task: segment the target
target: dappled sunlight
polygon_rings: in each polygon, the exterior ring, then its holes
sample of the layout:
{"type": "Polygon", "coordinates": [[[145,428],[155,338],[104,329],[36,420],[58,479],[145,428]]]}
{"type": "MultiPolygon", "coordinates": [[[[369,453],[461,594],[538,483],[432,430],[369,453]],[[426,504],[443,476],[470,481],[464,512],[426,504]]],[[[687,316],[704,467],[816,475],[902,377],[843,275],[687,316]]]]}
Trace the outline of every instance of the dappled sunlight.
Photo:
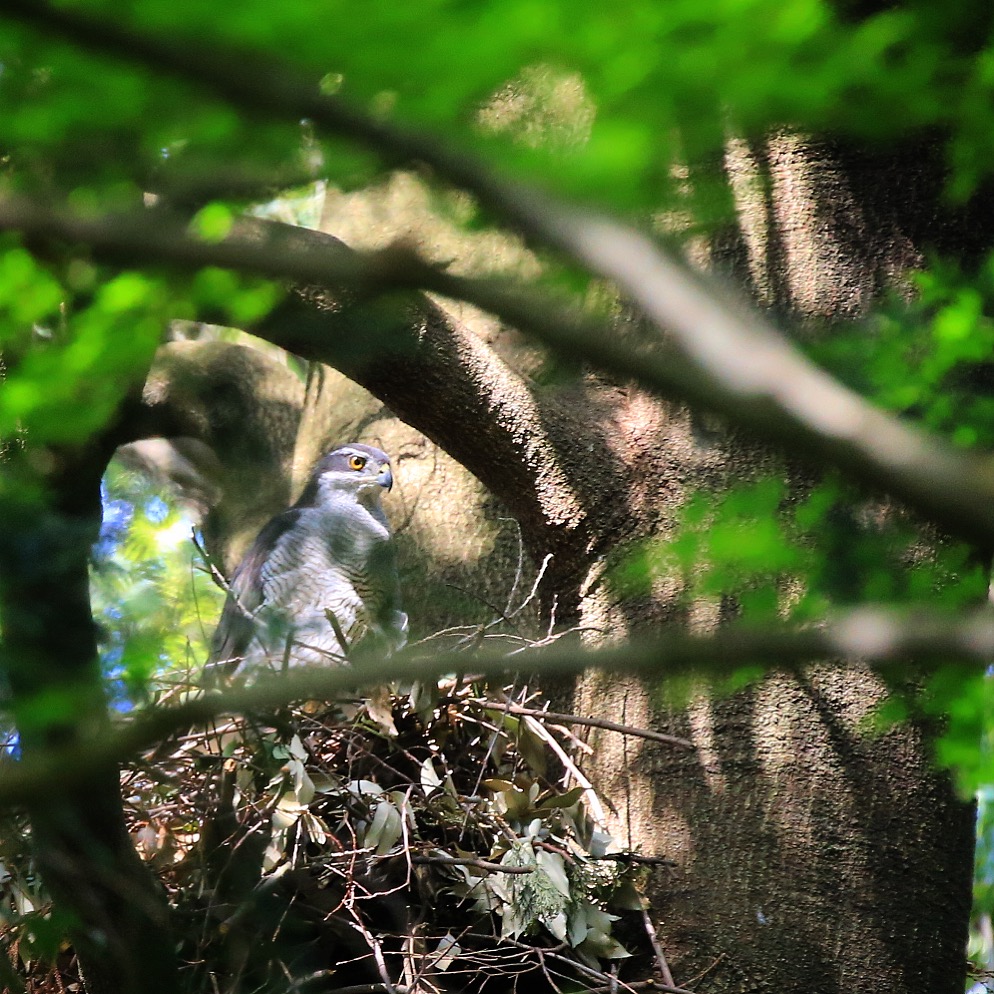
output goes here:
{"type": "MultiPolygon", "coordinates": [[[[511,0],[424,4],[243,0],[229,9],[164,0],[6,0],[0,17],[0,988],[33,994],[223,994],[326,990],[334,994],[647,994],[900,992],[962,994],[974,821],[962,799],[991,778],[994,623],[987,598],[994,541],[994,93],[992,16],[983,4],[659,0],[511,0]],[[204,673],[227,576],[216,660],[280,662],[283,673],[204,673]]],[[[974,952],[990,963],[993,896],[982,820],[974,952]]]]}
{"type": "Polygon", "coordinates": [[[687,709],[687,714],[692,740],[697,750],[701,770],[708,788],[712,794],[719,795],[724,793],[728,787],[728,781],[722,765],[722,760],[714,732],[714,717],[711,703],[705,695],[699,695],[691,700],[687,709]]]}
{"type": "Polygon", "coordinates": [[[344,193],[330,188],[326,193],[320,226],[355,249],[380,249],[398,240],[414,245],[430,260],[453,266],[453,271],[464,275],[503,274],[529,279],[538,276],[540,269],[536,256],[525,247],[521,237],[475,225],[478,208],[469,197],[457,191],[441,192],[430,187],[412,172],[393,172],[382,184],[374,188],[344,193]]]}

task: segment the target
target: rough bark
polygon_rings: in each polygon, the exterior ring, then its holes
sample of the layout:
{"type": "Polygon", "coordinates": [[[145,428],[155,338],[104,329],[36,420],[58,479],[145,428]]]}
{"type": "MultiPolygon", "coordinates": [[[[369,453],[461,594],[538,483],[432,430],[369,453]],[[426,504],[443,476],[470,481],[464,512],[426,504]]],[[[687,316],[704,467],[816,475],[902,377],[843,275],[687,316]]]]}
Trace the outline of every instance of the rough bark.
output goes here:
{"type": "MultiPolygon", "coordinates": [[[[696,760],[659,766],[646,755],[619,788],[630,787],[624,816],[651,850],[673,849],[675,884],[654,889],[659,902],[680,889],[692,899],[669,904],[663,942],[694,938],[683,971],[708,951],[720,958],[707,981],[716,990],[959,990],[964,899],[968,892],[968,811],[953,801],[947,780],[928,771],[919,733],[908,727],[875,742],[854,737],[858,718],[878,691],[866,674],[851,674],[836,683],[813,674],[807,684],[771,679],[755,691],[716,705],[701,704],[684,719],[700,745],[696,760]],[[918,900],[908,909],[905,869],[931,884],[932,906],[918,900]],[[906,847],[880,848],[880,836],[917,847],[909,868],[901,859],[906,847]],[[932,837],[950,844],[925,851],[921,841],[932,837]]],[[[280,343],[338,365],[455,456],[515,511],[532,555],[555,554],[548,583],[574,614],[617,632],[648,615],[675,615],[673,589],[661,589],[653,604],[620,606],[600,580],[605,554],[618,543],[652,532],[662,534],[683,494],[752,463],[750,456],[693,437],[687,416],[618,386],[583,380],[561,390],[536,390],[432,308],[415,300],[405,319],[397,303],[324,309],[314,297],[284,307],[262,330],[280,343]],[[410,349],[368,362],[297,336],[304,318],[333,332],[344,320],[394,328],[410,349]]],[[[772,195],[738,240],[761,300],[785,314],[825,319],[854,316],[920,252],[921,242],[888,199],[866,200],[845,162],[788,136],[752,152],[772,195]]],[[[441,154],[430,141],[320,98],[308,79],[273,88],[265,73],[244,74],[222,58],[204,58],[194,47],[172,50],[112,24],[101,31],[72,12],[34,6],[19,13],[84,42],[197,81],[233,102],[360,138],[387,156],[424,160],[527,230],[561,247],[554,219],[537,217],[533,198],[506,199],[506,189],[462,157],[441,154]]],[[[244,512],[219,518],[214,540],[228,560],[262,507],[240,496],[253,482],[245,475],[228,483],[226,501],[243,501],[244,512]]],[[[619,691],[626,702],[648,692],[635,684],[603,686],[592,682],[585,688],[598,711],[619,691]]],[[[276,477],[293,478],[294,439],[263,460],[276,477]]],[[[600,759],[627,776],[629,757],[622,753],[600,759]]],[[[885,170],[895,190],[906,191],[907,172],[885,170]]],[[[217,426],[211,416],[193,427],[209,441],[217,426]]],[[[707,604],[693,623],[712,624],[707,604]]]]}
{"type": "MultiPolygon", "coordinates": [[[[579,711],[607,708],[635,725],[643,723],[691,738],[699,748],[695,757],[681,756],[650,743],[630,744],[600,732],[592,776],[616,797],[626,798],[618,820],[628,838],[674,861],[672,872],[653,881],[650,893],[681,983],[706,970],[708,991],[961,991],[964,981],[966,932],[971,896],[973,807],[956,799],[949,775],[933,769],[928,735],[908,724],[875,738],[861,724],[886,692],[871,674],[857,670],[828,674],[814,670],[805,679],[771,677],[749,692],[714,700],[702,696],[685,711],[667,711],[655,705],[652,690],[634,681],[589,676],[579,688],[579,711]]],[[[739,229],[720,246],[712,262],[749,277],[756,298],[802,328],[861,316],[884,289],[902,290],[908,267],[919,259],[923,217],[936,210],[935,202],[865,195],[887,182],[897,189],[918,188],[928,162],[878,158],[840,153],[830,145],[781,134],[758,150],[732,143],[728,166],[740,209],[739,229]]],[[[731,480],[750,470],[754,454],[732,446],[725,468],[731,480]]],[[[695,621],[706,626],[720,622],[718,607],[702,608],[695,621]]],[[[941,225],[932,238],[950,237],[941,225]]]]}

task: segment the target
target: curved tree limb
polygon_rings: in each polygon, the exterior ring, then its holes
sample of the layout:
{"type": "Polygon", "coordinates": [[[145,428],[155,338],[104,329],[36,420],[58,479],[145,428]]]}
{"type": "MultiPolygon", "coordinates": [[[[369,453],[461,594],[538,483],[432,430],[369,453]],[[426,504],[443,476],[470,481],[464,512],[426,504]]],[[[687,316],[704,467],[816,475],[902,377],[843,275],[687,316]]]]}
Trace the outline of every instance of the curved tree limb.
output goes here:
{"type": "MultiPolygon", "coordinates": [[[[245,219],[220,243],[206,243],[188,234],[184,222],[161,212],[139,212],[93,219],[19,199],[0,201],[0,228],[39,238],[85,244],[98,256],[115,261],[139,258],[193,269],[212,264],[302,283],[349,287],[362,296],[418,287],[475,303],[572,358],[582,357],[608,373],[633,380],[653,391],[713,409],[768,442],[788,445],[818,465],[832,465],[901,499],[951,531],[973,541],[994,537],[994,461],[966,454],[878,409],[818,369],[758,318],[740,313],[708,295],[698,282],[662,257],[643,236],[608,221],[575,222],[577,235],[595,255],[603,239],[606,264],[617,256],[616,277],[644,287],[640,292],[659,315],[671,308],[683,324],[683,346],[678,353],[664,347],[637,349],[617,339],[615,330],[532,291],[491,280],[455,277],[427,264],[403,247],[371,253],[354,252],[333,237],[272,222],[245,219]]],[[[400,335],[395,300],[379,311],[368,304],[352,323],[318,302],[292,304],[293,321],[273,319],[253,330],[292,351],[341,367],[390,404],[375,376],[358,372],[370,357],[408,357],[426,328],[424,321],[407,321],[408,334],[400,335]]],[[[450,431],[443,444],[459,459],[458,440],[450,431]]],[[[406,390],[425,390],[408,376],[406,390]]],[[[469,461],[474,471],[488,460],[469,461]]],[[[514,490],[497,482],[497,492],[514,490]]],[[[466,335],[461,347],[474,348],[466,335]]]]}
{"type": "MultiPolygon", "coordinates": [[[[58,7],[43,0],[9,0],[5,11],[47,32],[69,36],[72,41],[173,76],[211,92],[245,110],[277,118],[310,119],[318,127],[373,148],[387,162],[422,161],[442,177],[474,193],[485,207],[524,233],[562,251],[596,273],[612,279],[661,328],[670,334],[679,358],[634,356],[598,329],[580,330],[562,314],[534,313],[535,301],[507,295],[490,284],[459,280],[423,266],[418,284],[480,305],[557,348],[579,352],[606,371],[710,407],[765,440],[792,442],[811,459],[830,463],[905,500],[951,530],[973,540],[988,540],[994,532],[994,466],[977,463],[882,413],[813,365],[761,319],[720,302],[714,292],[672,260],[649,238],[606,217],[574,210],[539,192],[501,178],[472,157],[450,150],[423,132],[408,130],[362,112],[336,97],[321,95],[316,82],[287,65],[255,63],[248,74],[238,53],[211,46],[209,59],[196,42],[166,39],[58,7]]],[[[335,262],[348,269],[344,256],[335,262]]]]}

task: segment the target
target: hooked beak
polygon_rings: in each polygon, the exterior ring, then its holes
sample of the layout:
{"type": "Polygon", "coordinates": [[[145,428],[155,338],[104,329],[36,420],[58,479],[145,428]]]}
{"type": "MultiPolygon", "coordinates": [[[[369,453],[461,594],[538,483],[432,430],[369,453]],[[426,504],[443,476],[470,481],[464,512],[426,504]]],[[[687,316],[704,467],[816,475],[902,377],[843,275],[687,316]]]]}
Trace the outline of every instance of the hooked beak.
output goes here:
{"type": "Polygon", "coordinates": [[[393,484],[393,477],[389,464],[383,464],[377,477],[377,483],[389,492],[392,488],[393,484]]]}

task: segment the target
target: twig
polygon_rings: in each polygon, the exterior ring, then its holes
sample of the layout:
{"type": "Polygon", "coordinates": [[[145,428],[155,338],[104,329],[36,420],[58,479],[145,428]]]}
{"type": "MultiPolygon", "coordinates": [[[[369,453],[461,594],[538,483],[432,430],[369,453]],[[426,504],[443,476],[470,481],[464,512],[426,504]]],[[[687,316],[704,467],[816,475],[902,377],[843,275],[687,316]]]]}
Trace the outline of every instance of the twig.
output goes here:
{"type": "Polygon", "coordinates": [[[529,716],[525,715],[523,719],[529,729],[539,738],[554,752],[566,771],[584,790],[591,814],[599,828],[606,830],[607,824],[606,814],[594,789],[592,784],[566,753],[558,742],[542,724],[529,716]]]}
{"type": "MultiPolygon", "coordinates": [[[[503,623],[514,626],[514,620],[535,597],[539,586],[553,554],[546,554],[528,595],[516,609],[503,611],[494,604],[479,595],[451,583],[445,585],[464,593],[470,594],[494,612],[498,616],[486,624],[477,626],[457,643],[457,648],[467,644],[478,643],[489,636],[485,635],[489,630],[503,623]]],[[[546,643],[547,639],[540,642],[513,635],[501,635],[500,638],[517,638],[524,643],[522,649],[546,643]]],[[[508,603],[519,582],[520,574],[514,580],[508,603]]],[[[520,573],[521,564],[519,552],[519,563],[518,568],[520,573]]]]}
{"type": "MultiPolygon", "coordinates": [[[[586,756],[592,756],[595,751],[591,746],[581,739],[566,725],[557,723],[550,723],[551,728],[568,740],[569,748],[581,753],[586,756]]],[[[474,701],[473,703],[479,703],[485,715],[488,709],[497,706],[485,701],[481,702],[474,701]]],[[[536,716],[540,716],[542,712],[536,709],[536,716]]],[[[483,720],[479,719],[481,724],[487,724],[483,720]]]]}
{"type": "Polygon", "coordinates": [[[540,966],[543,974],[555,993],[556,994],[562,994],[560,989],[551,976],[545,962],[544,950],[540,949],[536,949],[540,966]]]}
{"type": "Polygon", "coordinates": [[[401,994],[401,989],[391,981],[383,954],[381,943],[369,932],[356,909],[353,905],[347,905],[348,910],[353,920],[353,927],[362,934],[373,955],[379,973],[382,981],[382,986],[387,994],[401,994]]]}
{"type": "Polygon", "coordinates": [[[425,865],[435,864],[440,865],[463,866],[494,872],[513,874],[525,874],[535,872],[536,866],[509,866],[477,858],[461,857],[453,857],[445,855],[421,855],[411,857],[411,863],[425,865]]]}
{"type": "MultiPolygon", "coordinates": [[[[548,949],[542,949],[543,956],[566,964],[575,971],[583,975],[593,978],[610,988],[612,981],[610,976],[602,972],[593,969],[580,962],[548,949]]],[[[536,947],[511,939],[506,940],[512,945],[527,950],[532,953],[536,953],[536,947]]],[[[626,990],[634,990],[626,982],[617,981],[618,985],[626,990]]],[[[673,989],[671,994],[690,994],[690,992],[685,992],[678,989],[673,989]]],[[[657,988],[666,991],[665,987],[657,988]]],[[[564,948],[561,944],[558,948],[564,948]]]]}
{"type": "Polygon", "coordinates": [[[529,593],[519,606],[510,613],[510,617],[514,617],[521,613],[535,597],[539,586],[553,557],[551,553],[544,557],[529,593]]]}
{"type": "Polygon", "coordinates": [[[586,626],[578,625],[559,632],[554,632],[555,620],[556,599],[553,598],[550,620],[546,636],[538,640],[530,641],[525,645],[508,653],[509,656],[517,655],[521,653],[549,646],[567,637],[585,633],[593,633],[599,635],[607,634],[605,629],[595,626],[586,626]]]}
{"type": "Polygon", "coordinates": [[[507,599],[503,614],[508,615],[512,614],[514,599],[523,574],[524,560],[524,544],[520,524],[516,518],[498,517],[498,522],[509,522],[516,529],[517,537],[517,561],[513,581],[507,599]]]}
{"type": "MultiPolygon", "coordinates": [[[[232,592],[227,580],[215,564],[213,560],[199,539],[196,528],[190,528],[190,540],[194,547],[200,554],[214,583],[229,596],[232,592]]],[[[252,615],[239,606],[248,618],[252,615]]]]}
{"type": "Polygon", "coordinates": [[[707,966],[701,971],[686,982],[689,984],[694,984],[698,982],[714,969],[727,958],[728,953],[722,952],[707,966]]]}
{"type": "MultiPolygon", "coordinates": [[[[381,994],[393,992],[397,994],[409,994],[411,989],[405,986],[381,983],[364,984],[352,985],[331,990],[327,994],[381,994]]],[[[307,984],[322,979],[326,979],[335,974],[336,970],[324,970],[296,981],[288,990],[299,990],[307,984]]]]}
{"type": "Polygon", "coordinates": [[[645,856],[634,852],[619,852],[617,853],[607,853],[598,855],[588,854],[583,857],[588,860],[597,860],[610,861],[640,865],[659,866],[676,866],[673,861],[664,857],[645,856]]]}
{"type": "MultiPolygon", "coordinates": [[[[501,729],[495,726],[489,740],[486,752],[481,762],[475,784],[472,791],[473,796],[478,794],[486,772],[486,766],[497,742],[501,729]]],[[[470,809],[467,807],[460,839],[464,837],[469,825],[470,817],[470,809]]],[[[519,675],[515,673],[515,682],[507,696],[507,701],[509,702],[519,675]]]]}
{"type": "MultiPolygon", "coordinates": [[[[643,981],[630,981],[627,985],[630,990],[642,990],[646,989],[657,990],[663,990],[663,987],[654,979],[643,981]]],[[[611,990],[617,988],[617,983],[605,986],[584,988],[583,994],[610,994],[611,990]]]]}
{"type": "Polygon", "coordinates": [[[642,911],[645,928],[657,962],[663,982],[671,987],[675,987],[675,982],[670,970],[651,917],[646,909],[642,911]]]}
{"type": "MultiPolygon", "coordinates": [[[[509,710],[514,714],[525,715],[539,719],[544,719],[569,725],[581,725],[605,729],[627,735],[694,749],[694,744],[688,740],[667,734],[623,724],[604,719],[523,707],[513,703],[509,710]]],[[[486,701],[477,701],[480,705],[486,705],[486,701]]]]}

